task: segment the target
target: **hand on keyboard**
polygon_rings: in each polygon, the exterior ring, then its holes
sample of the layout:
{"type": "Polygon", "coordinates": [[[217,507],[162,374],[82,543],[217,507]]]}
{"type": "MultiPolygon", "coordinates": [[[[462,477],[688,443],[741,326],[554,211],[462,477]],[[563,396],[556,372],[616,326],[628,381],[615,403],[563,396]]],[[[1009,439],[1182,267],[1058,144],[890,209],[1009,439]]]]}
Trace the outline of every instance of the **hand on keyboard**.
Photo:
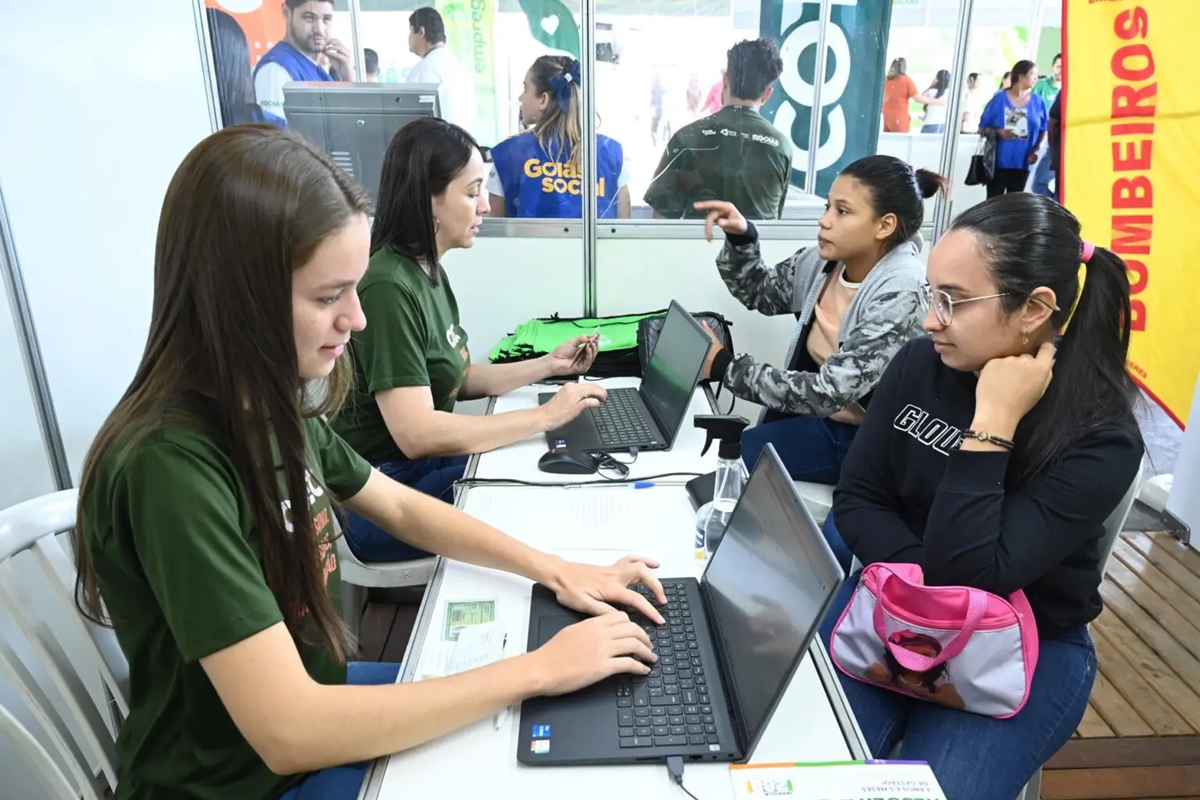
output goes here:
{"type": "Polygon", "coordinates": [[[595,383],[568,383],[561,388],[550,401],[538,408],[544,417],[543,430],[555,430],[573,420],[587,409],[601,406],[607,399],[607,392],[603,387],[595,383]]]}
{"type": "Polygon", "coordinates": [[[624,613],[616,611],[568,626],[528,657],[535,661],[541,695],[558,695],[578,690],[616,674],[627,673],[646,675],[657,658],[652,649],[648,635],[624,613]]]}
{"type": "Polygon", "coordinates": [[[557,600],[562,604],[577,611],[595,615],[605,614],[614,610],[612,603],[627,606],[661,625],[663,617],[644,596],[631,588],[632,584],[641,584],[649,588],[650,596],[660,603],[666,602],[661,585],[652,572],[659,564],[639,556],[627,556],[610,566],[604,567],[560,561],[552,579],[542,581],[555,592],[557,600]]]}

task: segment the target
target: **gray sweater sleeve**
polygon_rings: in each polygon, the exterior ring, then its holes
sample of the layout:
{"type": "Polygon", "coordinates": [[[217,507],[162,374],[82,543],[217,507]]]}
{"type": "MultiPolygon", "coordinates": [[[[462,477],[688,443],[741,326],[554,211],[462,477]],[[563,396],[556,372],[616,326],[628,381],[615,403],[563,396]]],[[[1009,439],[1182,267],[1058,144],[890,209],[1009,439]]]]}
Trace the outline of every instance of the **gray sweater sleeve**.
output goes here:
{"type": "MultiPolygon", "coordinates": [[[[849,331],[839,349],[815,372],[785,370],[762,363],[749,354],[738,355],[728,366],[722,382],[737,396],[760,404],[779,412],[827,417],[859,400],[872,390],[899,349],[918,332],[923,315],[917,293],[908,288],[880,286],[880,291],[869,305],[864,308],[862,322],[849,331]]],[[[806,347],[808,342],[798,341],[795,347],[806,347]]]]}
{"type": "Polygon", "coordinates": [[[808,266],[805,262],[807,250],[802,249],[776,265],[768,265],[761,256],[756,229],[751,222],[745,236],[728,235],[724,246],[717,258],[717,266],[721,277],[731,294],[748,309],[770,316],[794,313],[803,298],[797,296],[797,275],[799,266],[802,273],[808,266]]]}

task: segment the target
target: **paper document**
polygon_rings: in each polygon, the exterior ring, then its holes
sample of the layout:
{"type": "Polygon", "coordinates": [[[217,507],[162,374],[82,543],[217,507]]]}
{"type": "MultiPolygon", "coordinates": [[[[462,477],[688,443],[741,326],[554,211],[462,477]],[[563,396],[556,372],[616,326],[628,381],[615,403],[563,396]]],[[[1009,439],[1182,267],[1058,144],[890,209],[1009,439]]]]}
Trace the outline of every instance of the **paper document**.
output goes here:
{"type": "Polygon", "coordinates": [[[463,629],[469,626],[492,622],[495,618],[495,600],[486,600],[485,601],[449,602],[446,610],[443,637],[444,641],[456,641],[463,629]]]}
{"type": "Polygon", "coordinates": [[[735,798],[750,798],[757,800],[768,798],[791,798],[795,800],[841,800],[845,798],[905,798],[909,800],[946,800],[928,764],[915,762],[868,761],[809,764],[802,763],[788,764],[731,765],[730,772],[735,798]]]}
{"type": "Polygon", "coordinates": [[[453,675],[500,661],[503,657],[507,637],[505,628],[501,622],[490,622],[466,627],[462,630],[445,666],[445,675],[453,675]]]}

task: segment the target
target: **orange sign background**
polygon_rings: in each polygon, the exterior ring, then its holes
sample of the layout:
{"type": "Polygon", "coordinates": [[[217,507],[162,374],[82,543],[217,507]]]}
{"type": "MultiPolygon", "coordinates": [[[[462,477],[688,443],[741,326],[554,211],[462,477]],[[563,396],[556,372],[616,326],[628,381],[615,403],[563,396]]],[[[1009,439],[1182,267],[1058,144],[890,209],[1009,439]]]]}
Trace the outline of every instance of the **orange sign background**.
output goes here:
{"type": "Polygon", "coordinates": [[[283,4],[282,0],[267,0],[256,10],[244,13],[235,12],[224,6],[217,0],[206,0],[205,7],[221,10],[233,17],[241,27],[247,37],[251,55],[252,64],[256,65],[263,55],[286,34],[282,10],[283,4]]]}

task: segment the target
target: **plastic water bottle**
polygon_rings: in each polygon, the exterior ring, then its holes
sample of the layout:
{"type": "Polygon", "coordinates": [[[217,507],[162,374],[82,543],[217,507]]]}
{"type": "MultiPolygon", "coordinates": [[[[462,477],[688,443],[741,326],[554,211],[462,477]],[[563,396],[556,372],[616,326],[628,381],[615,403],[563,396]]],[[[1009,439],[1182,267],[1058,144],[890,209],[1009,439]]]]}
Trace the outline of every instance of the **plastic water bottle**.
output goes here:
{"type": "Polygon", "coordinates": [[[713,500],[701,506],[697,514],[695,549],[697,561],[704,561],[718,547],[745,486],[740,449],[740,434],[749,421],[737,416],[698,416],[695,421],[696,426],[708,430],[705,452],[714,439],[720,440],[718,465],[715,477],[713,500]]]}

